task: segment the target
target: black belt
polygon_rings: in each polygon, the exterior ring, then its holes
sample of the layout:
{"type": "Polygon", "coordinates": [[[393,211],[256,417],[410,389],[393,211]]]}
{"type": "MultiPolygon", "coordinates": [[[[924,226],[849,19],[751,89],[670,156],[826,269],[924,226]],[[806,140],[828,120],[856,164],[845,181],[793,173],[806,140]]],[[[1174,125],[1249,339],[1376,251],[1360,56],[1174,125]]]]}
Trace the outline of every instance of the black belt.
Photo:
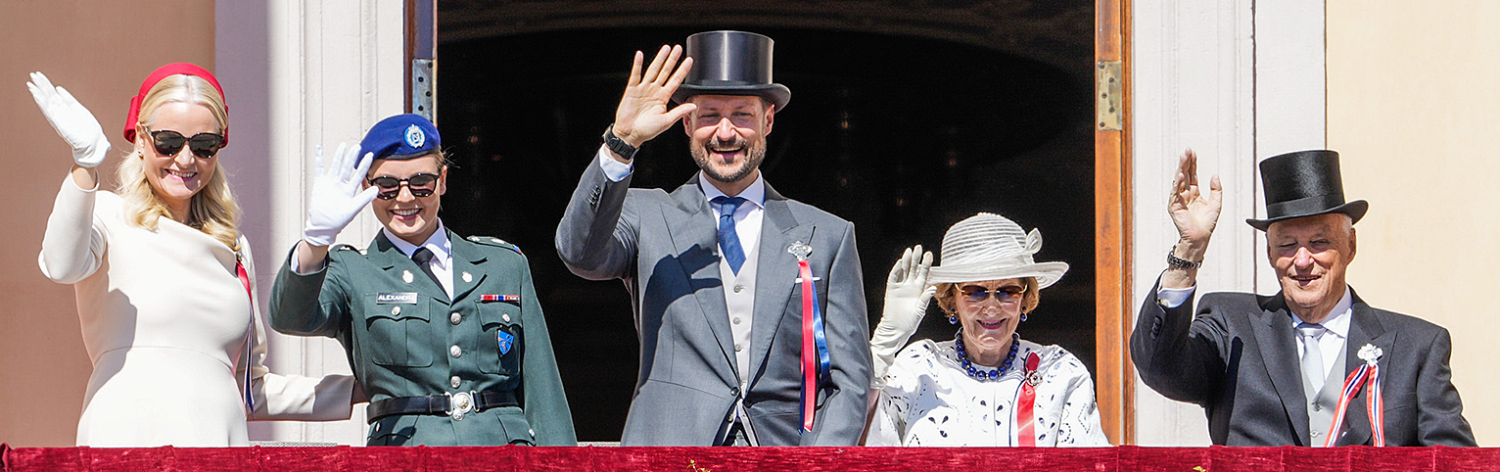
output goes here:
{"type": "Polygon", "coordinates": [[[368,422],[372,423],[384,417],[396,415],[444,415],[451,416],[455,419],[462,419],[466,413],[507,406],[520,406],[512,390],[492,390],[483,392],[461,392],[448,394],[390,398],[371,402],[367,408],[368,422]]]}

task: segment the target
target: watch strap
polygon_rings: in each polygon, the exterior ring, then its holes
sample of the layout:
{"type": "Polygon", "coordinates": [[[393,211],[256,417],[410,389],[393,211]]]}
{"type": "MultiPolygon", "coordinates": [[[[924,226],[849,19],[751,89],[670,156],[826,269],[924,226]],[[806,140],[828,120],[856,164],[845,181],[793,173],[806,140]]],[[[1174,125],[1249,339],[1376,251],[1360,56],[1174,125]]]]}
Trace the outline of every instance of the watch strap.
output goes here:
{"type": "Polygon", "coordinates": [[[1184,259],[1175,256],[1174,251],[1170,251],[1167,255],[1167,260],[1169,267],[1184,269],[1196,269],[1202,267],[1202,261],[1197,262],[1184,259]]]}
{"type": "Polygon", "coordinates": [[[613,125],[607,128],[602,137],[605,146],[615,153],[628,160],[633,158],[636,153],[639,149],[625,142],[613,133],[613,125]]]}

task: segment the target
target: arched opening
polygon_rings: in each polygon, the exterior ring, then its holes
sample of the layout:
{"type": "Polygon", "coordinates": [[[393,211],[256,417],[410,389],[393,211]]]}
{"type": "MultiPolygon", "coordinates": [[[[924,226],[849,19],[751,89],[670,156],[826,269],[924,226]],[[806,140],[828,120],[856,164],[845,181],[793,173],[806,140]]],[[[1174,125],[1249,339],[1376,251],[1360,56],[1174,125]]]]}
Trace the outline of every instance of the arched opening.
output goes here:
{"type": "MultiPolygon", "coordinates": [[[[937,252],[944,230],[956,221],[980,211],[996,212],[1042,231],[1046,242],[1037,259],[1066,261],[1073,267],[1059,284],[1044,291],[1040,308],[1018,331],[1028,340],[1061,345],[1095,367],[1094,157],[1089,75],[1092,58],[1087,27],[1082,48],[1062,47],[1029,56],[964,41],[888,33],[822,29],[737,26],[776,39],[776,79],[794,91],[788,107],[778,115],[764,169],[767,181],[782,193],[855,222],[872,326],[879,318],[886,274],[903,247],[920,243],[937,252]],[[1077,56],[1064,63],[1036,58],[1077,56]]],[[[441,41],[438,123],[456,165],[444,203],[443,220],[459,234],[492,235],[519,244],[529,257],[581,441],[611,441],[619,438],[636,377],[637,343],[627,295],[618,282],[588,282],[569,273],[554,254],[552,236],[574,186],[613,116],[633,51],[682,41],[689,33],[729,25],[574,29],[517,33],[441,41]]],[[[687,154],[685,137],[679,125],[646,145],[638,156],[634,186],[673,190],[697,171],[687,154]]],[[[954,332],[935,308],[914,338],[948,339],[954,332]]]]}

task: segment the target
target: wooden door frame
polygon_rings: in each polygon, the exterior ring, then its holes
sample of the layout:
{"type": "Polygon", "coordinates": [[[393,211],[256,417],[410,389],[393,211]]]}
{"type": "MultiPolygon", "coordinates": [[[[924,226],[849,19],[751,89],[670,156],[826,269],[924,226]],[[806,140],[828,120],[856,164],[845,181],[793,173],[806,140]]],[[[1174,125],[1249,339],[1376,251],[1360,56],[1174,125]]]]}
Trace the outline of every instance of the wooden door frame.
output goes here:
{"type": "MultiPolygon", "coordinates": [[[[1129,356],[1128,340],[1133,318],[1132,273],[1132,218],[1131,119],[1130,0],[1096,0],[1095,57],[1096,65],[1116,60],[1119,64],[1121,116],[1119,129],[1107,129],[1095,123],[1095,210],[1096,226],[1095,257],[1096,279],[1096,397],[1104,430],[1111,442],[1117,445],[1135,444],[1134,400],[1134,371],[1129,356]]],[[[1101,96],[1103,84],[1096,80],[1095,97],[1101,96]]]]}

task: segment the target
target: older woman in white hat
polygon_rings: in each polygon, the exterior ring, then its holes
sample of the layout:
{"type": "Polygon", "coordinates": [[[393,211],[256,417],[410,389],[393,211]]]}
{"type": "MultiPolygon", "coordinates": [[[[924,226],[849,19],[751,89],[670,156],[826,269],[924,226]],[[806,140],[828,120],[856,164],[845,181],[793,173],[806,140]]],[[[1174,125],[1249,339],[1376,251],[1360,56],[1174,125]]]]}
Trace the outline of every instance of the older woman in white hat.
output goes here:
{"type": "Polygon", "coordinates": [[[1039,304],[1039,291],[1055,283],[1069,268],[1064,262],[1034,262],[1033,255],[1041,249],[1042,237],[1036,229],[1026,234],[1016,223],[997,214],[981,213],[953,225],[943,238],[941,266],[931,268],[932,254],[919,247],[906,250],[889,275],[883,316],[870,343],[874,359],[871,422],[866,439],[867,446],[1109,446],[1100,424],[1090,374],[1077,357],[1058,346],[1045,346],[1022,340],[1015,330],[1039,304]],[[920,323],[929,302],[934,296],[952,324],[960,325],[954,340],[939,342],[923,339],[901,349],[920,323]]]}

